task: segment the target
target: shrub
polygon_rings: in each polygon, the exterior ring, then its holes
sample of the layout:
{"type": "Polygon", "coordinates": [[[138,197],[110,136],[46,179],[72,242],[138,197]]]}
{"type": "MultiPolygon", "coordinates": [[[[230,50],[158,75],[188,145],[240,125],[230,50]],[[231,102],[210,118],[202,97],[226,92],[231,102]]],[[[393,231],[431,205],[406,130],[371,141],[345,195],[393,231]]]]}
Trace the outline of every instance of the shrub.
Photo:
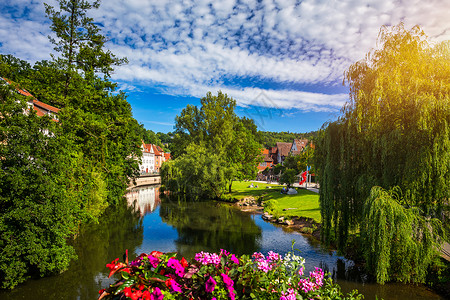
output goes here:
{"type": "Polygon", "coordinates": [[[317,268],[307,276],[303,276],[305,259],[290,252],[284,258],[280,255],[271,251],[265,256],[261,253],[255,252],[251,257],[244,255],[239,257],[222,249],[219,254],[203,252],[197,253],[193,262],[189,263],[185,258],[177,259],[177,253],[165,253],[154,251],[149,254],[142,254],[129,264],[127,255],[124,263],[118,262],[118,258],[106,266],[110,269],[110,276],[114,274],[120,274],[120,279],[108,288],[100,291],[99,299],[216,299],[275,299],[280,300],[303,299],[362,299],[363,296],[354,291],[346,296],[342,294],[340,287],[332,282],[331,278],[326,278],[322,269],[317,268]]]}

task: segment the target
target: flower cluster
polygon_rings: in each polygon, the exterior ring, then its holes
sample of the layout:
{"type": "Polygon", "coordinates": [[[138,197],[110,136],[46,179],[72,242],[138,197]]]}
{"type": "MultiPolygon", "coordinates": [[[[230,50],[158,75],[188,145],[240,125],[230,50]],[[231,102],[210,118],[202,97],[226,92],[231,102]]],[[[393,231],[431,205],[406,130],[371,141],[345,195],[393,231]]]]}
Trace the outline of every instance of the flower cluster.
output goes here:
{"type": "MultiPolygon", "coordinates": [[[[285,300],[304,299],[319,299],[327,295],[328,291],[335,293],[338,288],[330,279],[324,279],[325,274],[322,269],[316,268],[307,278],[303,278],[304,259],[291,253],[287,254],[284,258],[279,254],[271,251],[265,256],[259,252],[255,252],[251,257],[244,255],[239,257],[222,249],[219,254],[214,253],[202,252],[196,254],[193,262],[189,263],[185,258],[178,259],[176,253],[163,253],[155,251],[149,254],[142,254],[128,264],[128,257],[123,264],[116,259],[106,266],[110,269],[110,276],[116,273],[121,275],[120,279],[108,288],[99,291],[99,299],[167,300],[180,299],[198,300],[203,299],[211,300],[260,299],[285,300]]],[[[349,298],[341,297],[339,299],[362,299],[354,293],[349,298]]]]}
{"type": "Polygon", "coordinates": [[[310,272],[310,276],[308,278],[300,279],[299,281],[299,285],[300,289],[306,293],[317,290],[318,289],[323,285],[324,273],[322,269],[316,267],[314,272],[310,272]]]}
{"type": "Polygon", "coordinates": [[[203,251],[201,252],[196,254],[194,259],[204,265],[212,264],[217,265],[220,263],[220,256],[215,253],[210,254],[212,253],[204,252],[203,251]]]}

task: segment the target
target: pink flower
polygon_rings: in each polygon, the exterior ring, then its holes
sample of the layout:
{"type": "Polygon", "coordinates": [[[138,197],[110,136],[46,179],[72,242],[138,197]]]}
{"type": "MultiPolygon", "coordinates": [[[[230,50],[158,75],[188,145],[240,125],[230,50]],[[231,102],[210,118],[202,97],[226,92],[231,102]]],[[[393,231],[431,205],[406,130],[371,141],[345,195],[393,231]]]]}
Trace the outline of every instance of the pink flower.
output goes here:
{"type": "Polygon", "coordinates": [[[303,268],[302,266],[298,271],[298,275],[301,276],[303,276],[304,273],[303,268]]]}
{"type": "Polygon", "coordinates": [[[213,292],[217,283],[214,279],[210,276],[206,282],[205,284],[206,288],[206,292],[211,293],[213,292]]]}
{"type": "Polygon", "coordinates": [[[157,286],[153,291],[151,295],[150,296],[150,300],[162,300],[164,299],[164,295],[162,294],[160,289],[157,286]]]}
{"type": "Polygon", "coordinates": [[[282,297],[281,295],[280,300],[296,300],[297,293],[294,289],[290,288],[285,292],[282,292],[282,297]]]}
{"type": "Polygon", "coordinates": [[[167,287],[171,287],[170,288],[173,292],[177,292],[182,293],[182,291],[181,287],[174,279],[170,278],[168,279],[167,279],[165,283],[167,287]]]}
{"type": "Polygon", "coordinates": [[[159,263],[159,259],[155,257],[152,255],[148,255],[148,257],[149,261],[153,268],[157,268],[157,267],[159,263]]]}
{"type": "Polygon", "coordinates": [[[251,256],[257,261],[261,261],[265,259],[264,255],[262,253],[258,252],[253,252],[255,253],[251,256]]]}
{"type": "Polygon", "coordinates": [[[262,260],[257,263],[257,265],[258,269],[266,273],[271,270],[272,270],[272,267],[267,261],[263,260],[262,260]]]}
{"type": "Polygon", "coordinates": [[[220,264],[220,256],[219,256],[215,253],[210,254],[210,253],[201,251],[203,252],[201,252],[196,254],[195,256],[195,260],[205,265],[211,264],[218,265],[220,264]]]}
{"type": "Polygon", "coordinates": [[[222,273],[221,274],[221,275],[225,284],[228,289],[232,288],[234,284],[233,280],[226,274],[222,273]]]}
{"type": "Polygon", "coordinates": [[[279,254],[272,251],[269,251],[268,254],[268,261],[271,262],[275,262],[279,260],[281,260],[281,256],[279,254]]]}
{"type": "Polygon", "coordinates": [[[239,260],[233,253],[230,259],[232,262],[239,265],[239,260]]]}
{"type": "Polygon", "coordinates": [[[185,273],[185,269],[178,260],[174,258],[170,258],[168,261],[167,266],[175,270],[175,272],[179,277],[183,277],[185,273]]]}

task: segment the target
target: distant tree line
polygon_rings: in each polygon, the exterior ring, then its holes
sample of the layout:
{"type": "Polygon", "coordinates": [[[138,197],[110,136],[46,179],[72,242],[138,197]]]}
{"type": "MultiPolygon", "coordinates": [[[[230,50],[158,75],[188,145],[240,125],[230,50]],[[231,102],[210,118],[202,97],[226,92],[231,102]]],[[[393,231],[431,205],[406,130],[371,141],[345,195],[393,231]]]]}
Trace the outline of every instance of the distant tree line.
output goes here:
{"type": "Polygon", "coordinates": [[[52,56],[52,60],[38,61],[32,66],[27,62],[9,55],[0,55],[0,76],[12,81],[12,85],[0,84],[0,277],[3,288],[12,288],[32,276],[41,276],[59,273],[68,268],[70,260],[77,256],[67,240],[74,237],[83,223],[96,221],[108,205],[115,205],[121,201],[129,181],[138,175],[138,159],[141,155],[140,144],[140,126],[134,118],[125,94],[117,89],[117,85],[109,80],[114,66],[126,63],[126,59],[116,57],[103,47],[107,39],[100,34],[98,26],[85,14],[89,10],[98,7],[99,1],[92,3],[82,0],[66,1],[60,0],[58,9],[46,4],[46,12],[52,23],[51,27],[56,36],[51,40],[59,56],[52,56]],[[28,109],[27,98],[18,94],[15,88],[26,89],[41,101],[61,109],[56,123],[49,116],[38,117],[34,111],[28,109]]]}
{"type": "Polygon", "coordinates": [[[314,131],[306,133],[281,132],[259,131],[258,134],[261,141],[265,148],[275,147],[277,142],[284,142],[291,143],[295,139],[304,139],[313,140],[317,137],[318,131],[314,131]]]}
{"type": "Polygon", "coordinates": [[[381,283],[392,280],[407,282],[424,282],[429,267],[433,264],[439,244],[445,236],[442,225],[449,224],[450,170],[450,47],[449,41],[431,45],[419,26],[407,31],[401,24],[393,28],[383,27],[380,33],[380,49],[370,52],[365,59],[352,65],[346,73],[346,79],[350,86],[350,100],[343,109],[343,116],[338,120],[329,124],[320,132],[315,153],[315,158],[320,180],[320,200],[322,219],[322,235],[325,242],[336,241],[339,249],[345,249],[352,233],[359,233],[356,243],[361,246],[369,270],[373,272],[381,283]]]}
{"type": "Polygon", "coordinates": [[[165,152],[171,152],[171,148],[173,139],[173,133],[170,132],[166,133],[158,132],[156,133],[152,130],[144,128],[145,127],[141,124],[140,124],[138,132],[138,134],[144,142],[144,143],[157,145],[164,149],[165,152]]]}

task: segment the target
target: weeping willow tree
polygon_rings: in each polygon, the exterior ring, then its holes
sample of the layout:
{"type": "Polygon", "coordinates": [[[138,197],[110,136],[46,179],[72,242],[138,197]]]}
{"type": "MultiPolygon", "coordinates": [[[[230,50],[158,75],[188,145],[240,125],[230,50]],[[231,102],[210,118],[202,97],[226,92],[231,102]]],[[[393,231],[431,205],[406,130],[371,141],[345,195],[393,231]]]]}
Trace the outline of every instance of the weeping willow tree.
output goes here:
{"type": "MultiPolygon", "coordinates": [[[[350,86],[350,99],[344,107],[342,116],[338,121],[328,124],[321,133],[317,143],[316,156],[318,171],[321,183],[320,200],[323,225],[323,237],[325,241],[336,240],[339,248],[343,249],[347,244],[349,232],[361,229],[362,225],[373,226],[380,226],[375,219],[368,220],[364,212],[372,186],[378,186],[387,189],[397,186],[403,191],[404,206],[416,209],[418,215],[448,221],[448,211],[450,192],[450,41],[432,45],[422,30],[417,26],[408,30],[401,24],[394,27],[382,27],[379,36],[379,48],[367,54],[366,58],[352,65],[345,74],[345,80],[350,86]]],[[[372,209],[382,211],[385,207],[377,202],[372,209]]],[[[398,249],[399,253],[405,253],[410,250],[406,247],[398,249]]],[[[384,239],[384,237],[376,235],[372,238],[384,239]]],[[[386,214],[394,211],[387,209],[386,214]]],[[[379,278],[382,282],[386,277],[379,278]]]]}
{"type": "Polygon", "coordinates": [[[374,270],[378,282],[383,283],[392,279],[404,282],[424,282],[426,278],[426,272],[435,257],[436,250],[440,247],[441,237],[445,235],[442,229],[442,224],[437,218],[425,218],[418,207],[404,208],[404,201],[396,188],[387,191],[379,187],[373,187],[364,207],[364,217],[366,222],[362,223],[361,230],[363,241],[365,259],[370,270],[374,270]]]}

